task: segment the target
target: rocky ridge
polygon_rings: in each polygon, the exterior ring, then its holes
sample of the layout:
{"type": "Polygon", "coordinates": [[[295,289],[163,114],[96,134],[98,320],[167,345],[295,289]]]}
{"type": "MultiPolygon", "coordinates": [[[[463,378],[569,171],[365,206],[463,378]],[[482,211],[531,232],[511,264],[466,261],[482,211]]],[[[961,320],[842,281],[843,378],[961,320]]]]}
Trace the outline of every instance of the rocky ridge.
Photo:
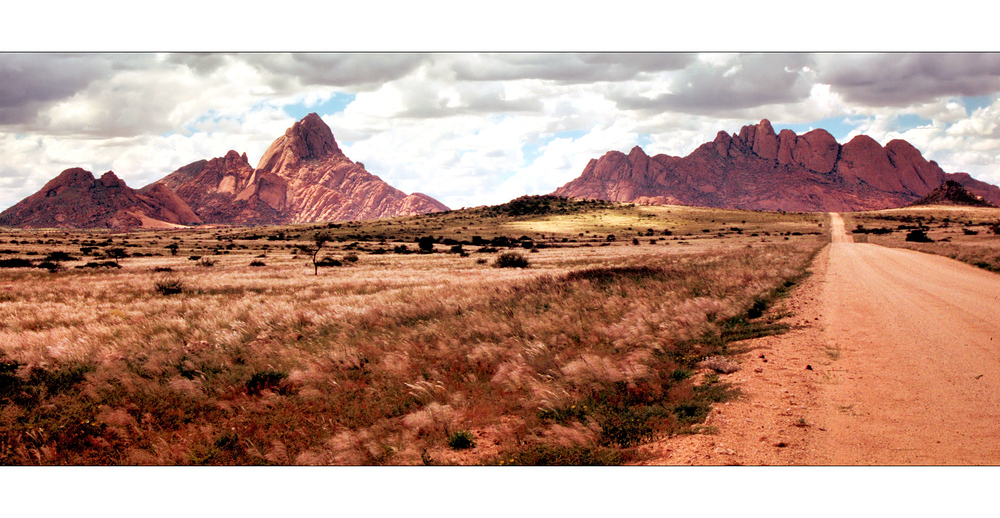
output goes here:
{"type": "Polygon", "coordinates": [[[800,135],[786,129],[776,133],[767,119],[758,124],[743,126],[738,133],[719,132],[714,140],[703,144],[685,158],[660,154],[650,157],[637,145],[628,154],[612,151],[589,163],[579,177],[556,190],[553,194],[566,197],[655,204],[677,204],[754,210],[831,211],[871,210],[904,206],[929,193],[949,178],[958,181],[967,189],[994,203],[1000,203],[1000,188],[974,179],[964,173],[946,174],[935,162],[925,160],[917,149],[904,140],[893,140],[883,147],[870,137],[861,134],[842,146],[827,130],[819,129],[800,135]]]}

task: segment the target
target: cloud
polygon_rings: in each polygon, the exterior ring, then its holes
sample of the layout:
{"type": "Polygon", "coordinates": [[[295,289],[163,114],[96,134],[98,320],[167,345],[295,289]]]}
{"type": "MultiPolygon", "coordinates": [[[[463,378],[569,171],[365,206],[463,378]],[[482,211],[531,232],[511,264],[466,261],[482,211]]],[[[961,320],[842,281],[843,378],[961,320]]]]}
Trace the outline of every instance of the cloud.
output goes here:
{"type": "Polygon", "coordinates": [[[940,97],[975,96],[991,94],[1000,90],[1000,54],[974,53],[923,53],[916,54],[821,54],[816,56],[816,81],[830,85],[832,90],[839,93],[849,102],[878,107],[900,107],[931,102],[940,97]]]}
{"type": "Polygon", "coordinates": [[[627,80],[657,72],[682,69],[695,59],[695,55],[674,53],[631,53],[519,54],[474,54],[453,56],[447,63],[456,80],[475,81],[503,81],[523,79],[535,79],[555,81],[569,84],[627,80]]]}
{"type": "Polygon", "coordinates": [[[720,59],[712,55],[691,65],[676,73],[663,75],[662,79],[669,83],[669,92],[651,95],[637,94],[633,91],[619,90],[614,96],[620,108],[627,110],[636,110],[646,113],[668,111],[705,115],[725,115],[738,110],[776,104],[797,103],[809,97],[813,81],[805,68],[810,62],[810,56],[802,54],[749,54],[720,59]]]}
{"type": "Polygon", "coordinates": [[[408,53],[343,53],[333,54],[311,53],[268,53],[266,54],[238,54],[234,58],[245,62],[265,74],[270,84],[280,91],[287,91],[297,85],[319,85],[337,87],[353,87],[358,90],[368,90],[384,83],[399,79],[406,76],[432,59],[431,55],[408,53]]]}
{"type": "Polygon", "coordinates": [[[0,58],[0,125],[22,125],[34,122],[39,111],[53,103],[66,98],[86,88],[96,80],[121,70],[139,68],[147,65],[154,58],[150,55],[112,56],[96,54],[35,54],[1,53],[0,58]]]}

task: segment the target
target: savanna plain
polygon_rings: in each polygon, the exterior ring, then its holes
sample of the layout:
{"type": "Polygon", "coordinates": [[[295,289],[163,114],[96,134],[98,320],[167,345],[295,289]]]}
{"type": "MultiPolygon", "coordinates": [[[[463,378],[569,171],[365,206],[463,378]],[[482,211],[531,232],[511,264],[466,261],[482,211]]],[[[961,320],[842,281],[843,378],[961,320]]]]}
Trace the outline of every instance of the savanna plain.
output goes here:
{"type": "MultiPolygon", "coordinates": [[[[647,444],[675,437],[719,433],[706,419],[714,406],[742,398],[740,384],[727,379],[745,362],[747,340],[784,333],[792,316],[781,301],[807,277],[809,264],[830,241],[829,215],[633,205],[527,196],[499,206],[384,220],[256,228],[185,228],[130,232],[2,229],[0,241],[0,464],[66,465],[569,465],[657,463],[647,444]]],[[[894,246],[921,247],[990,269],[1000,265],[991,224],[997,214],[926,211],[844,214],[849,232],[894,246]],[[927,244],[905,240],[915,228],[937,238],[927,244]]]]}

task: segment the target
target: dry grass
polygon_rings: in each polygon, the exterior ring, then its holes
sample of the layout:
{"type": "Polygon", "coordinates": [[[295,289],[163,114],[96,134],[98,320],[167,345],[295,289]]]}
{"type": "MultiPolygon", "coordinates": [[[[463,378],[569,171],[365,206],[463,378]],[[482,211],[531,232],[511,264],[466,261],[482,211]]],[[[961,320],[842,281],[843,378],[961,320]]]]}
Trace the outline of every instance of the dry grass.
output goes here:
{"type": "Polygon", "coordinates": [[[635,445],[659,435],[688,432],[703,419],[711,403],[731,395],[731,388],[716,376],[695,376],[700,361],[726,353],[728,342],[764,329],[744,318],[755,302],[787,287],[824,241],[819,216],[576,204],[565,215],[485,216],[481,209],[374,222],[261,229],[197,229],[121,234],[50,231],[7,231],[0,234],[5,257],[38,258],[58,249],[79,256],[54,274],[38,268],[0,269],[0,462],[7,464],[580,464],[624,462],[635,445]],[[475,253],[474,234],[487,241],[504,235],[530,259],[530,269],[493,268],[476,260],[506,252],[475,253]],[[333,258],[354,254],[358,260],[313,274],[312,260],[295,252],[320,227],[334,236],[333,258]],[[121,268],[76,268],[96,259],[88,248],[125,247],[121,268]],[[434,235],[435,254],[395,254],[392,248],[434,235]],[[177,280],[183,292],[165,295],[156,283],[177,280]],[[467,433],[475,448],[451,448],[448,443],[467,433]],[[448,239],[464,242],[471,255],[451,254],[448,239]],[[215,266],[204,268],[191,256],[210,257],[215,266]],[[519,237],[523,231],[536,252],[528,253],[519,237]],[[650,227],[664,240],[648,245],[650,227]],[[249,267],[251,260],[263,256],[267,266],[249,267]],[[644,244],[635,247],[630,238],[642,234],[644,244]],[[619,235],[608,243],[608,228],[619,235]],[[166,246],[177,242],[176,256],[166,246]]]}
{"type": "Polygon", "coordinates": [[[855,241],[862,241],[886,246],[911,249],[927,253],[932,253],[956,259],[990,271],[1000,272],[1000,209],[990,208],[931,206],[847,214],[845,216],[845,223],[849,232],[861,225],[864,229],[883,229],[887,233],[871,234],[855,234],[855,241]],[[925,243],[906,241],[907,234],[914,229],[923,229],[933,242],[925,243]]]}

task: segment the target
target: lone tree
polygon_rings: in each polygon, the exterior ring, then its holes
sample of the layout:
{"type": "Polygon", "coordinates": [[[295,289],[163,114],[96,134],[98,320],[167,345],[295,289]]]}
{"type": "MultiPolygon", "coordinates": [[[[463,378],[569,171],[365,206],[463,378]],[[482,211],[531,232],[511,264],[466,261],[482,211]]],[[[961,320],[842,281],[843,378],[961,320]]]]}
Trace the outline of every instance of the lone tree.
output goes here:
{"type": "Polygon", "coordinates": [[[128,257],[128,254],[124,248],[108,248],[103,251],[107,256],[115,261],[115,264],[120,266],[119,260],[123,258],[128,257]]]}
{"type": "Polygon", "coordinates": [[[318,260],[319,253],[323,246],[333,238],[326,232],[319,232],[313,236],[313,244],[309,245],[298,245],[298,248],[302,251],[310,255],[314,268],[314,275],[318,275],[318,270],[321,261],[318,260]]]}

